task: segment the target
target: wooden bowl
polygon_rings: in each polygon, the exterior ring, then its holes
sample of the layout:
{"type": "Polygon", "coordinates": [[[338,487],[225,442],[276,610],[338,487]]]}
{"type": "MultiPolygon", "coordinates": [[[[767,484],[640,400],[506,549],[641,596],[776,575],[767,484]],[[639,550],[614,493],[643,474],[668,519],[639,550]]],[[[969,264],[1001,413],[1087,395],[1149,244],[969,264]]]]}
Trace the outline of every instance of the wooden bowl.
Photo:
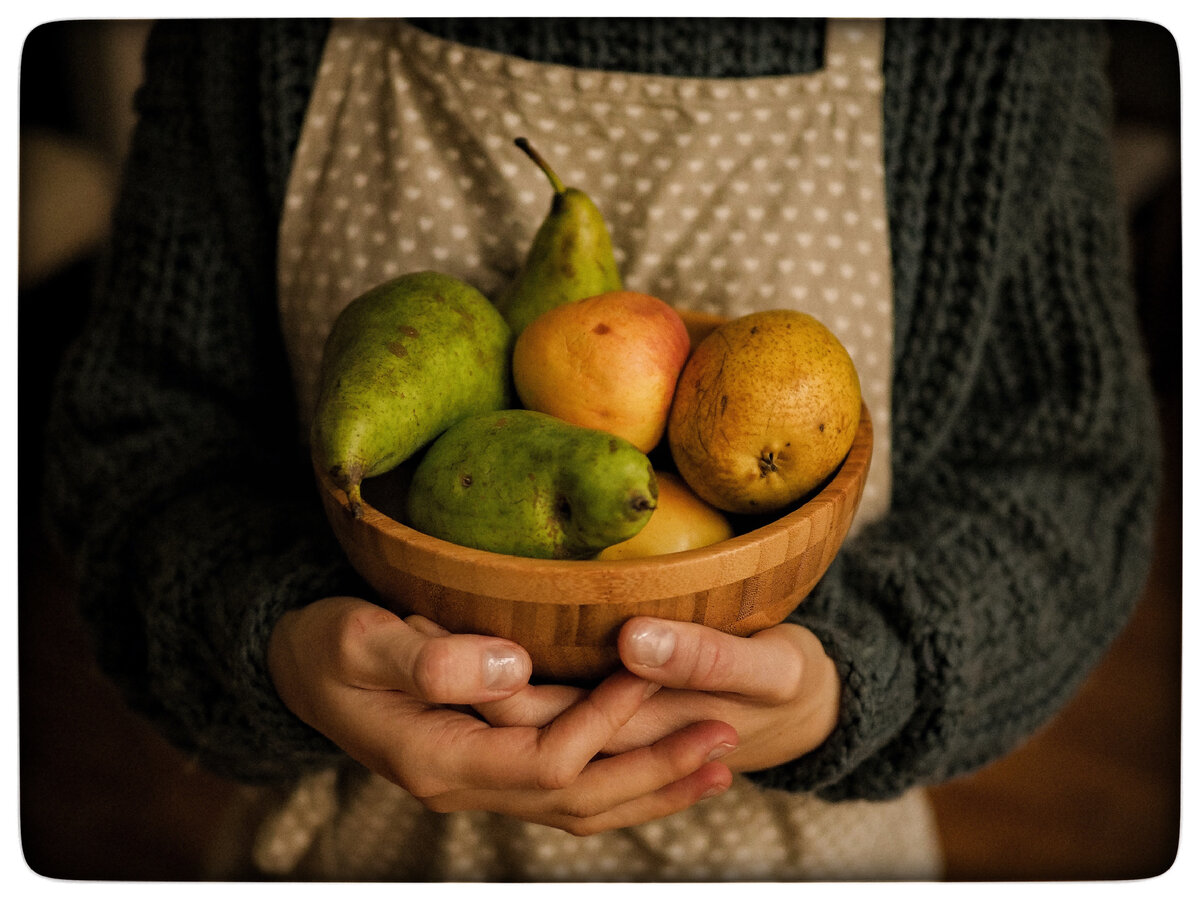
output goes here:
{"type": "MultiPolygon", "coordinates": [[[[816,585],[840,548],[858,508],[871,459],[873,440],[872,421],[864,404],[858,432],[845,460],[820,491],[778,518],[708,547],[653,557],[611,561],[530,559],[463,547],[418,532],[381,511],[387,476],[363,482],[364,514],[356,520],[350,513],[345,494],[316,466],[318,486],[331,525],[351,564],[378,593],[380,602],[400,615],[421,614],[454,632],[490,634],[514,640],[529,650],[538,678],[574,682],[594,681],[620,667],[615,641],[621,625],[632,616],[645,615],[701,623],[742,637],[781,622],[816,585]]],[[[690,320],[695,339],[715,322],[690,320]]]]}

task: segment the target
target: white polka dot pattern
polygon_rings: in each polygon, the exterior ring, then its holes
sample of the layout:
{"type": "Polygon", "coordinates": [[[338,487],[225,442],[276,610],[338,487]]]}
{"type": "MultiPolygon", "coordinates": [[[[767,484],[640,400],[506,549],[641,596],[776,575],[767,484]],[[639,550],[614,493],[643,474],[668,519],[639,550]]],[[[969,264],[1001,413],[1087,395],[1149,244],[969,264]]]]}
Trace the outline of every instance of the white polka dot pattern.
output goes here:
{"type": "Polygon", "coordinates": [[[254,849],[255,861],[266,873],[303,880],[577,881],[937,880],[943,874],[934,818],[926,796],[917,790],[892,801],[828,803],[815,797],[761,789],[739,776],[729,790],[682,813],[619,831],[576,838],[560,830],[479,812],[437,814],[424,809],[409,793],[384,779],[348,769],[339,780],[323,773],[307,777],[289,800],[260,830],[254,849]]]}

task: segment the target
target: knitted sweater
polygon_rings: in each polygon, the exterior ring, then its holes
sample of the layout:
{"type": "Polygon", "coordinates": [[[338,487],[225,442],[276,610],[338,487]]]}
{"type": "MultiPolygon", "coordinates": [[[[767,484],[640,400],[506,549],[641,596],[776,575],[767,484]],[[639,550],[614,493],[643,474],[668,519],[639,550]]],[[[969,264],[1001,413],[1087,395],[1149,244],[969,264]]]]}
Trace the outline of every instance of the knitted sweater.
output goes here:
{"type": "MultiPolygon", "coordinates": [[[[880,798],[968,771],[1010,750],[1067,701],[1126,620],[1146,576],[1157,486],[1157,436],[1110,169],[1102,39],[1087,24],[929,21],[888,23],[885,52],[885,161],[894,273],[893,507],[847,546],[793,618],[820,636],[844,683],[840,720],[830,740],[807,756],[753,776],[771,787],[818,791],[825,799],[880,798]]],[[[100,665],[168,738],[217,772],[252,782],[286,779],[342,759],[337,747],[293,716],[275,695],[264,661],[268,636],[282,612],[330,594],[371,595],[346,563],[322,516],[304,449],[296,445],[288,372],[274,303],[275,241],[284,187],[327,26],[315,20],[162,24],[146,50],[147,78],[108,264],[84,334],[64,365],[50,426],[48,494],[51,518],[78,563],[82,611],[93,629],[100,665]]],[[[746,20],[715,28],[703,21],[621,22],[465,20],[422,23],[443,36],[551,62],[712,77],[811,71],[821,64],[823,22],[746,20]]]]}

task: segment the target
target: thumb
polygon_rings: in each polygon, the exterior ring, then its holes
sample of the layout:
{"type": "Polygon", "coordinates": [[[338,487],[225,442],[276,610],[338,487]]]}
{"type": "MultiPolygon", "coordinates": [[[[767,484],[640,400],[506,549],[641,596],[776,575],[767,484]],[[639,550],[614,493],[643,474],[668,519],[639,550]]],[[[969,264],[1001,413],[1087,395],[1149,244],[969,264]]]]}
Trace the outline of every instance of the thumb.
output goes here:
{"type": "Polygon", "coordinates": [[[528,653],[515,642],[484,635],[452,634],[425,620],[404,620],[391,615],[377,618],[368,626],[360,630],[356,648],[353,680],[359,687],[386,690],[399,690],[434,704],[476,704],[502,699],[527,686],[532,666],[528,653]]]}

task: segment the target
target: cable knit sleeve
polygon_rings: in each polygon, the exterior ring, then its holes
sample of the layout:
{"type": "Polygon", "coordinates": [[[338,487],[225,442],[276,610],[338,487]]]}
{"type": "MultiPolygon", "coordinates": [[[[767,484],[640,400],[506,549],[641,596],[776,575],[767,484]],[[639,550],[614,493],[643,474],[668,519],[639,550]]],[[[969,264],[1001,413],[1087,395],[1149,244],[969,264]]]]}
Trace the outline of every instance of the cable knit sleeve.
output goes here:
{"type": "Polygon", "coordinates": [[[1139,595],[1148,565],[1158,478],[1157,427],[1139,337],[1108,153],[1108,110],[1101,49],[1085,27],[1054,24],[958,24],[897,24],[889,34],[889,176],[897,306],[893,512],[845,548],[825,580],[794,616],[823,638],[845,684],[840,725],[828,743],[798,762],[754,775],[774,787],[817,790],[828,799],[889,797],[914,784],[939,782],[995,759],[1035,731],[1070,697],[1122,626],[1139,595]]]}
{"type": "MultiPolygon", "coordinates": [[[[157,27],[146,50],[147,81],[138,96],[139,118],[116,220],[111,257],[83,336],[63,369],[51,418],[47,491],[54,530],[78,561],[82,610],[95,636],[100,664],[124,689],[132,706],[150,718],[171,740],[217,772],[252,780],[282,777],[335,758],[334,746],[292,716],[277,698],[265,666],[266,639],[281,612],[322,595],[361,590],[333,543],[319,507],[296,429],[274,304],[273,247],[277,210],[264,166],[272,129],[259,94],[262,42],[253,23],[213,27],[184,22],[157,27]]],[[[316,60],[289,58],[271,64],[295,70],[303,97],[316,60]]]]}

